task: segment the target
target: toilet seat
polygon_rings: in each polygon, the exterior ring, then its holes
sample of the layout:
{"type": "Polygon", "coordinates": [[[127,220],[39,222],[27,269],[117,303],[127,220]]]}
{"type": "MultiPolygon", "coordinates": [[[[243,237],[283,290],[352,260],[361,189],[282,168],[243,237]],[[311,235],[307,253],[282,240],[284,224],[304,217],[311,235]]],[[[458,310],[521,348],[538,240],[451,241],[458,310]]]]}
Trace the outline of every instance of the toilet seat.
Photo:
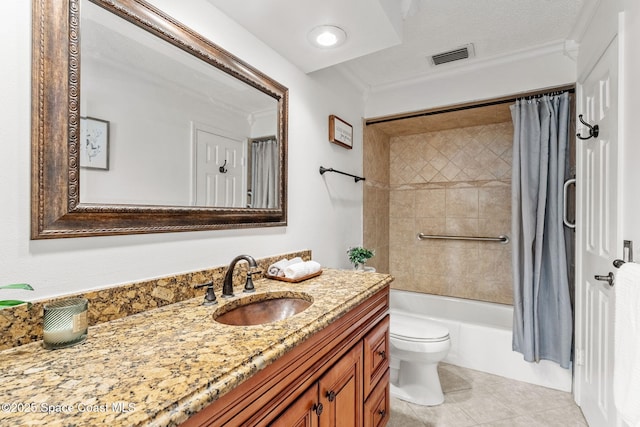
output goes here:
{"type": "Polygon", "coordinates": [[[424,319],[418,319],[412,316],[407,316],[397,312],[393,312],[390,317],[390,337],[404,341],[420,343],[441,342],[449,339],[449,331],[446,327],[435,322],[424,319]]]}

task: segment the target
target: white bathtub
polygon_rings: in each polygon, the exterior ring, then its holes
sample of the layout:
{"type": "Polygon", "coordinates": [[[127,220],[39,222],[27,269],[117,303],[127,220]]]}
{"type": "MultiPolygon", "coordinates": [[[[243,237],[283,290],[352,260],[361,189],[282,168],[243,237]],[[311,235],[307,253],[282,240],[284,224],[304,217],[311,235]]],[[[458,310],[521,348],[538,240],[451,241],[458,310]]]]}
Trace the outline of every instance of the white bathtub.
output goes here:
{"type": "Polygon", "coordinates": [[[538,363],[525,362],[522,355],[512,350],[512,328],[513,310],[512,306],[478,301],[396,290],[391,290],[390,309],[392,317],[394,311],[409,313],[416,316],[434,320],[448,327],[451,339],[451,349],[444,362],[517,380],[565,391],[571,391],[572,381],[572,372],[550,361],[542,361],[538,363]]]}

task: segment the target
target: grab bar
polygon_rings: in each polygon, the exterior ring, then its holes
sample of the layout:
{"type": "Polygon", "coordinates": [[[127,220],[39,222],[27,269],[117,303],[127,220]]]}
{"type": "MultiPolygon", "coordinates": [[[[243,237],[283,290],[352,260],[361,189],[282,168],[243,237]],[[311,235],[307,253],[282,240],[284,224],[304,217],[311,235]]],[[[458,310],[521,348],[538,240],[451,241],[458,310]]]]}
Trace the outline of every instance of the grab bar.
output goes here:
{"type": "Polygon", "coordinates": [[[569,179],[564,183],[563,192],[563,219],[564,225],[571,229],[576,227],[575,221],[572,223],[569,222],[568,215],[568,186],[576,184],[576,180],[575,178],[569,179]]]}
{"type": "Polygon", "coordinates": [[[480,241],[497,242],[504,244],[509,243],[509,237],[505,235],[501,235],[497,237],[486,237],[464,236],[440,235],[429,235],[422,233],[418,233],[417,237],[421,240],[426,239],[435,239],[458,240],[480,241]]]}

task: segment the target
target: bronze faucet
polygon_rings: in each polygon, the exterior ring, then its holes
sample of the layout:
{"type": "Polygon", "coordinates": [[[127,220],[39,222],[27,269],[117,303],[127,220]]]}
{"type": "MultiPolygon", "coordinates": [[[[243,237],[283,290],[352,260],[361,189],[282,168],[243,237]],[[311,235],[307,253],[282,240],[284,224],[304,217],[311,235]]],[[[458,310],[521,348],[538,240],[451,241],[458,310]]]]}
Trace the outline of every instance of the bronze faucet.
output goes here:
{"type": "Polygon", "coordinates": [[[237,262],[241,260],[246,260],[249,264],[249,270],[247,273],[247,277],[244,289],[244,292],[247,293],[254,292],[255,288],[252,279],[252,274],[258,272],[252,272],[250,268],[256,268],[257,264],[254,258],[248,255],[239,255],[232,260],[227,270],[223,284],[222,297],[229,298],[234,296],[233,291],[233,271],[237,262]]]}

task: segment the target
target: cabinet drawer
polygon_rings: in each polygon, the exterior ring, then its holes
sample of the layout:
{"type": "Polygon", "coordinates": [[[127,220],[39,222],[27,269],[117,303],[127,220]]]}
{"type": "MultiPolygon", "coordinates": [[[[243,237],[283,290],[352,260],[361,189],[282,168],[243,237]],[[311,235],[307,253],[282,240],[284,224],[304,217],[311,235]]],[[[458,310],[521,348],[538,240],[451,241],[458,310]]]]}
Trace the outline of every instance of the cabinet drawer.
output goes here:
{"type": "Polygon", "coordinates": [[[382,379],[373,390],[368,398],[365,402],[364,413],[364,427],[381,427],[386,425],[390,418],[390,412],[389,369],[387,369],[384,374],[382,379]]]}
{"type": "Polygon", "coordinates": [[[364,337],[364,358],[363,362],[364,372],[364,394],[365,399],[383,376],[389,366],[389,316],[388,313],[381,322],[364,337]]]}

